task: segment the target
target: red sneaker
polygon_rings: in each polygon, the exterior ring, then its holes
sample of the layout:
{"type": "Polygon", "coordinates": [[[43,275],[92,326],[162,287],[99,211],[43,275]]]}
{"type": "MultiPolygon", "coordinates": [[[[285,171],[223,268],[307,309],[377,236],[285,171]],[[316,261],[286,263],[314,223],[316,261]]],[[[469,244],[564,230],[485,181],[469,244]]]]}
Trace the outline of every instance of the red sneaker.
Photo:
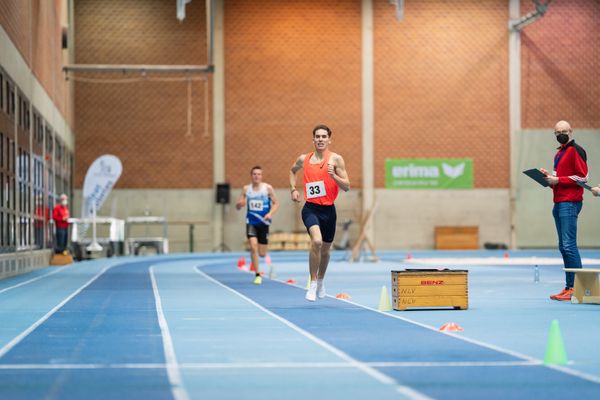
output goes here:
{"type": "Polygon", "coordinates": [[[558,297],[564,295],[564,294],[568,289],[569,288],[564,288],[560,293],[556,294],[550,296],[550,299],[555,300],[557,300],[558,297]]]}
{"type": "Polygon", "coordinates": [[[562,301],[571,301],[571,298],[573,294],[573,290],[572,288],[568,288],[564,293],[557,296],[555,300],[562,301]]]}

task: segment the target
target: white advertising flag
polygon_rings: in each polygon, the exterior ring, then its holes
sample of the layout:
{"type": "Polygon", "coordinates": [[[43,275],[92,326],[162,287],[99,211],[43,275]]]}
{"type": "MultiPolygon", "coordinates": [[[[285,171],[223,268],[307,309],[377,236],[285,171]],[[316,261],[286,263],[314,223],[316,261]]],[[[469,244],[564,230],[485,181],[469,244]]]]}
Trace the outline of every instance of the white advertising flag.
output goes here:
{"type": "Polygon", "coordinates": [[[89,168],[84,181],[82,197],[83,195],[81,218],[91,218],[94,209],[98,211],[108,196],[111,190],[119,178],[122,172],[122,164],[119,158],[113,155],[103,155],[95,160],[89,168]]]}

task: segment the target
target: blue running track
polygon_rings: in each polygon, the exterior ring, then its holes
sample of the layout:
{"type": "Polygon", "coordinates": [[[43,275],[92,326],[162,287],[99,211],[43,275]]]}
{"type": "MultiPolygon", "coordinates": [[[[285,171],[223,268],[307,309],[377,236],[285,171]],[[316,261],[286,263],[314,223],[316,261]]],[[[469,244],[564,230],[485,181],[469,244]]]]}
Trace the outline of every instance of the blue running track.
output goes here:
{"type": "MultiPolygon", "coordinates": [[[[531,399],[598,398],[600,391],[600,350],[582,348],[585,327],[598,326],[596,306],[559,303],[544,299],[535,291],[550,290],[561,277],[560,267],[547,267],[541,275],[549,287],[530,287],[539,299],[529,304],[520,298],[506,308],[506,300],[496,305],[485,297],[489,290],[503,291],[502,276],[513,285],[530,285],[530,267],[497,268],[486,266],[470,268],[471,309],[464,311],[430,310],[382,313],[360,290],[372,292],[389,282],[390,263],[353,265],[343,262],[333,262],[328,277],[330,296],[313,303],[304,300],[305,255],[281,254],[272,257],[281,279],[264,279],[262,285],[252,285],[252,275],[234,268],[238,254],[126,258],[85,262],[60,270],[50,268],[0,282],[0,399],[305,399],[309,398],[354,399],[531,399]],[[540,349],[530,349],[531,334],[548,330],[547,320],[539,317],[560,318],[565,338],[576,337],[580,343],[565,342],[572,357],[570,365],[549,367],[542,364],[545,336],[538,339],[540,349]],[[466,331],[455,334],[440,333],[436,327],[451,319],[460,320],[466,331]],[[345,286],[357,294],[349,301],[340,301],[332,295],[345,286]],[[500,329],[502,320],[517,324],[510,329],[500,329]],[[288,277],[297,279],[298,286],[284,283],[288,277]]],[[[593,341],[597,328],[592,328],[587,339],[593,341]]]]}

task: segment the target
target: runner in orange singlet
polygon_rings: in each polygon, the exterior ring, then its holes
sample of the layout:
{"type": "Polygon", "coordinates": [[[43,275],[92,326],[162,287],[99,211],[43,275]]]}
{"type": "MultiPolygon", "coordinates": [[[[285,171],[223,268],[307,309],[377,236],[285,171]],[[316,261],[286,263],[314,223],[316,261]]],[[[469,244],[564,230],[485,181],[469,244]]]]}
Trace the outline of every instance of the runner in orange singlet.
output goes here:
{"type": "Polygon", "coordinates": [[[330,258],[330,250],[334,239],[336,227],[336,212],[334,202],[340,188],[345,191],[349,190],[350,184],[344,161],[341,156],[328,150],[331,140],[331,131],[326,125],[318,125],[313,130],[313,141],[315,152],[300,155],[291,168],[289,176],[292,201],[300,202],[300,194],[296,186],[296,174],[300,169],[304,169],[303,188],[305,204],[302,210],[302,219],[311,238],[311,248],[309,257],[310,277],[311,281],[305,298],[310,301],[315,301],[317,297],[324,298],[326,294],[323,282],[330,258]]]}

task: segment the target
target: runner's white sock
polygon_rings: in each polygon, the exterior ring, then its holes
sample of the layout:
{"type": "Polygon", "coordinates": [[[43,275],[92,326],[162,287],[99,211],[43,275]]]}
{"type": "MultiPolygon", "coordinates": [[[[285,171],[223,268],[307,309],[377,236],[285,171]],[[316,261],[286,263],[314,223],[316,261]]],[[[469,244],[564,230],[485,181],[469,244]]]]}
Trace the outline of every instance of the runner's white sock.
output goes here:
{"type": "Polygon", "coordinates": [[[326,295],[326,291],[324,285],[323,279],[318,279],[317,282],[317,296],[320,298],[324,298],[326,295]]]}

